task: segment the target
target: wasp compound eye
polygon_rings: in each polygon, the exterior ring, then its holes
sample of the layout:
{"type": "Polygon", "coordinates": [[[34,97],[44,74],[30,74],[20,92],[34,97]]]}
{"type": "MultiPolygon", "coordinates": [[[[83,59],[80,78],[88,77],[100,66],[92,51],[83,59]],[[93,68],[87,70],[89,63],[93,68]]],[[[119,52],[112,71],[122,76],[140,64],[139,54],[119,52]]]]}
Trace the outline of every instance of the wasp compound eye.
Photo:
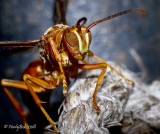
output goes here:
{"type": "Polygon", "coordinates": [[[70,32],[69,29],[66,33],[65,31],[65,38],[67,42],[71,47],[78,48],[79,46],[79,41],[76,34],[74,32],[70,32]]]}

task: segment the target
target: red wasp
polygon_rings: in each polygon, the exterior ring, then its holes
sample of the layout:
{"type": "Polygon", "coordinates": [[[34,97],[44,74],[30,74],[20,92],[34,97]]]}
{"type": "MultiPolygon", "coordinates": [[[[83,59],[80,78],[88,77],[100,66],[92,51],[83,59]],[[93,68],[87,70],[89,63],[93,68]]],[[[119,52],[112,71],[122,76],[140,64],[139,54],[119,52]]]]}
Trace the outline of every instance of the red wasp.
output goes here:
{"type": "MultiPolygon", "coordinates": [[[[62,84],[63,88],[63,95],[66,96],[67,94],[67,87],[69,83],[69,78],[77,78],[78,73],[78,69],[87,70],[97,69],[101,68],[103,69],[101,73],[97,79],[96,84],[95,90],[93,94],[93,104],[96,109],[100,112],[100,109],[97,104],[95,99],[98,88],[102,81],[108,66],[109,67],[129,83],[134,86],[134,82],[128,79],[110,65],[98,57],[93,54],[89,49],[91,42],[91,36],[90,29],[96,25],[107,20],[126,14],[136,12],[141,12],[143,15],[140,17],[145,17],[145,11],[138,9],[128,10],[115,14],[94,22],[86,27],[84,25],[88,19],[84,17],[77,21],[76,25],[70,27],[66,25],[60,24],[54,26],[49,28],[39,40],[27,41],[16,41],[0,42],[0,49],[9,48],[16,48],[39,47],[41,60],[37,60],[32,62],[24,72],[23,75],[23,80],[19,81],[4,79],[0,80],[4,91],[17,111],[21,118],[24,125],[28,127],[26,119],[27,118],[27,114],[22,107],[7,88],[14,88],[22,90],[29,92],[36,104],[39,109],[40,109],[47,119],[52,125],[54,130],[58,132],[54,121],[50,117],[42,105],[43,102],[39,96],[39,94],[42,94],[48,91],[51,91],[62,84]],[[94,64],[90,64],[85,61],[86,56],[92,57],[100,63],[94,64]],[[80,61],[85,64],[79,63],[80,61]]],[[[26,132],[30,134],[29,129],[26,129],[26,132]]]]}

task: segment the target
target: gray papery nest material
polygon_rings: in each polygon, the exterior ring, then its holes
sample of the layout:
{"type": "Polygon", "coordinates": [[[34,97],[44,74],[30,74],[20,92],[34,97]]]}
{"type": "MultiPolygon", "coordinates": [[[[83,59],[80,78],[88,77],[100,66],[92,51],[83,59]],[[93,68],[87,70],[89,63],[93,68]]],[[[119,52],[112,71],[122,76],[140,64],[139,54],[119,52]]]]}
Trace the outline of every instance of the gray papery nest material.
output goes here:
{"type": "Polygon", "coordinates": [[[69,91],[68,95],[65,99],[62,105],[63,109],[59,118],[58,127],[59,131],[63,134],[108,134],[110,133],[108,129],[110,127],[117,126],[121,126],[121,132],[126,134],[139,133],[149,133],[154,132],[154,128],[160,129],[160,111],[159,113],[160,107],[160,82],[156,81],[151,85],[147,85],[140,80],[134,73],[127,70],[124,66],[116,64],[111,62],[111,64],[126,77],[132,80],[136,83],[134,88],[117,74],[108,68],[102,83],[99,87],[98,92],[96,96],[96,100],[99,107],[100,107],[101,111],[99,112],[95,109],[92,102],[92,98],[93,94],[96,84],[95,82],[100,73],[101,73],[102,69],[98,69],[89,71],[85,71],[81,72],[78,78],[69,91]]]}

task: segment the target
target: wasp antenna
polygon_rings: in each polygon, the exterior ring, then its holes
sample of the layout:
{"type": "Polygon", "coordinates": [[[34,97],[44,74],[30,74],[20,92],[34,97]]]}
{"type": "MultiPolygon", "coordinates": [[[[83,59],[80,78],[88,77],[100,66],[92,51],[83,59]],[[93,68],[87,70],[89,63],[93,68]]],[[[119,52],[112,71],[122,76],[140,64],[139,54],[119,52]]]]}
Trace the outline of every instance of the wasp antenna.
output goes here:
{"type": "Polygon", "coordinates": [[[87,18],[86,17],[82,17],[82,18],[78,20],[76,25],[78,26],[82,26],[87,22],[87,18]],[[82,23],[82,24],[81,25],[81,23],[82,23]]]}
{"type": "Polygon", "coordinates": [[[109,20],[116,17],[127,14],[137,12],[141,12],[142,13],[142,17],[141,15],[142,19],[146,14],[147,13],[143,10],[139,9],[135,9],[131,10],[128,10],[118,13],[112,15],[104,18],[95,22],[94,22],[88,26],[86,30],[88,31],[90,29],[97,24],[107,20],[109,20]]]}

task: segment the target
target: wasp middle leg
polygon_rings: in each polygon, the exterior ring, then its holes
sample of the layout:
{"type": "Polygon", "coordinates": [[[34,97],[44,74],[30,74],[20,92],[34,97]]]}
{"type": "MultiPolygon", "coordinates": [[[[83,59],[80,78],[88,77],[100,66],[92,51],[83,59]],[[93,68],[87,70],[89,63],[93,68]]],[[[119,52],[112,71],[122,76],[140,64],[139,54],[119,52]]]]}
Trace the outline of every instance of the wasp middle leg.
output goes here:
{"type": "MultiPolygon", "coordinates": [[[[42,62],[40,60],[32,62],[29,66],[25,71],[23,75],[23,81],[19,81],[3,79],[1,80],[1,84],[5,92],[7,92],[7,95],[10,100],[12,99],[12,101],[13,106],[16,101],[13,100],[16,100],[11,98],[13,98],[7,91],[9,90],[5,89],[8,87],[23,90],[29,92],[35,102],[35,103],[45,116],[50,123],[51,123],[53,127],[56,132],[58,131],[55,125],[55,122],[51,119],[49,115],[44,108],[41,103],[45,103],[44,102],[40,100],[39,95],[38,97],[37,93],[42,93],[42,94],[50,90],[50,91],[54,89],[54,88],[58,86],[55,83],[55,82],[57,78],[53,78],[52,81],[48,81],[42,78],[43,79],[38,78],[38,76],[42,76],[43,75],[43,71],[39,71],[42,70],[38,68],[42,67],[42,62]]],[[[20,112],[23,110],[20,110],[14,106],[21,117],[23,117],[20,112]]]]}
{"type": "Polygon", "coordinates": [[[58,130],[56,127],[55,123],[51,118],[44,108],[43,107],[41,103],[42,103],[38,96],[34,91],[29,81],[30,81],[38,85],[40,86],[38,87],[44,87],[49,89],[53,88],[52,85],[49,84],[45,81],[40,79],[27,74],[24,74],[23,77],[23,79],[28,88],[28,89],[36,104],[41,110],[47,119],[52,125],[55,131],[57,132],[58,130]]]}
{"type": "Polygon", "coordinates": [[[26,116],[24,116],[24,112],[25,113],[19,105],[13,97],[6,87],[11,87],[23,90],[29,91],[35,102],[38,107],[39,108],[40,108],[42,112],[50,123],[51,123],[55,131],[57,132],[58,130],[55,125],[55,123],[48,114],[41,104],[41,103],[45,103],[41,101],[36,93],[37,90],[39,89],[44,92],[47,88],[50,89],[51,89],[51,85],[44,81],[40,79],[34,77],[27,74],[24,74],[23,78],[24,80],[24,82],[8,80],[3,79],[1,80],[1,84],[4,90],[8,97],[11,101],[14,106],[18,112],[24,123],[24,124],[28,124],[27,123],[25,120],[26,116]],[[30,82],[36,83],[36,86],[35,86],[30,82]],[[44,86],[45,88],[45,89],[43,88],[44,86]],[[40,86],[37,85],[39,84],[40,86]],[[25,85],[24,83],[25,81],[25,85]]]}
{"type": "Polygon", "coordinates": [[[3,89],[5,93],[11,102],[12,104],[15,108],[21,118],[22,122],[26,129],[25,128],[26,134],[30,134],[30,130],[27,128],[29,128],[28,121],[27,123],[26,119],[28,116],[28,114],[26,112],[16,99],[9,90],[5,87],[3,87],[3,89]]]}

